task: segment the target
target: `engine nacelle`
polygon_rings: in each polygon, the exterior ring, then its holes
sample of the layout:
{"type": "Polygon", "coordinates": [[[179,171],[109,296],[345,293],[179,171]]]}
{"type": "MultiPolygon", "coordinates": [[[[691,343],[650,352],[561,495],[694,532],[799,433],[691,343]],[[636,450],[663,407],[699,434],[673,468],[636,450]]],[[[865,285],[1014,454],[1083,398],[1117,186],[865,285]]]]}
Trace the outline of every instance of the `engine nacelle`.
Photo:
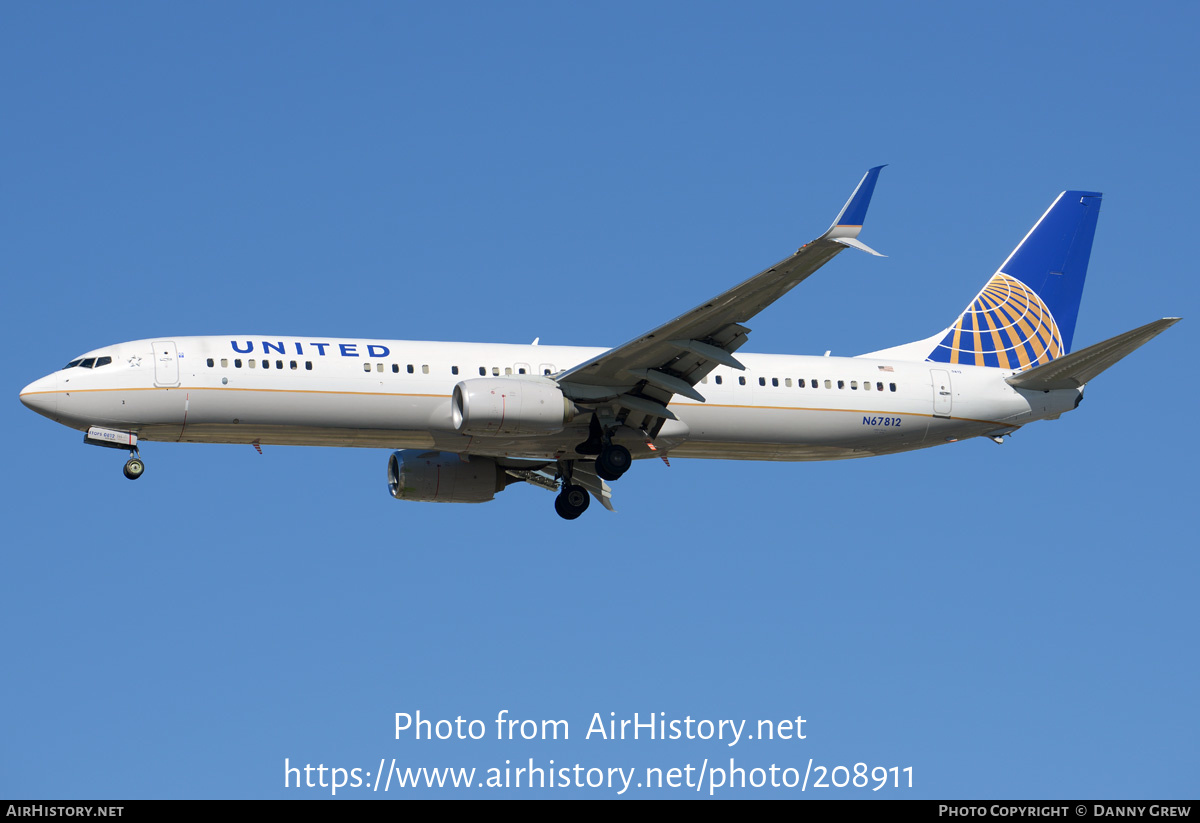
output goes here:
{"type": "Polygon", "coordinates": [[[452,423],[459,433],[472,436],[530,436],[559,433],[575,417],[576,407],[553,381],[544,379],[492,378],[481,378],[462,381],[454,387],[452,403],[452,423]]]}
{"type": "Polygon", "coordinates": [[[457,454],[433,451],[403,450],[392,453],[388,465],[388,484],[391,495],[398,500],[429,502],[478,503],[490,501],[505,485],[505,474],[495,461],[489,458],[473,457],[468,462],[457,454]]]}

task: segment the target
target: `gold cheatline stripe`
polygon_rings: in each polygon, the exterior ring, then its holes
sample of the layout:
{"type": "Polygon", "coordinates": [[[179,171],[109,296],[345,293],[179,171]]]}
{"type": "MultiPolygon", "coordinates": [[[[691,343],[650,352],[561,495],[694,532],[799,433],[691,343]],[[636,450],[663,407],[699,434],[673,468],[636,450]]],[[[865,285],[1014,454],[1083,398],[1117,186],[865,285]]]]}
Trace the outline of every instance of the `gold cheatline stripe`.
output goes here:
{"type": "MultiPolygon", "coordinates": [[[[195,387],[145,387],[125,389],[96,389],[74,390],[79,393],[90,392],[153,391],[181,390],[200,391],[254,391],[280,393],[292,393],[403,397],[449,398],[451,395],[429,394],[401,394],[370,392],[356,392],[268,389],[253,389],[230,387],[199,388],[195,387]]],[[[910,416],[933,417],[936,415],[915,412],[884,411],[865,409],[830,409],[826,408],[701,403],[673,403],[677,406],[692,406],[696,407],[831,412],[880,415],[885,416],[910,416]]],[[[1001,425],[1006,425],[996,421],[957,417],[939,418],[1001,425]]],[[[70,394],[65,391],[44,392],[31,392],[21,396],[48,394],[70,394]]]]}

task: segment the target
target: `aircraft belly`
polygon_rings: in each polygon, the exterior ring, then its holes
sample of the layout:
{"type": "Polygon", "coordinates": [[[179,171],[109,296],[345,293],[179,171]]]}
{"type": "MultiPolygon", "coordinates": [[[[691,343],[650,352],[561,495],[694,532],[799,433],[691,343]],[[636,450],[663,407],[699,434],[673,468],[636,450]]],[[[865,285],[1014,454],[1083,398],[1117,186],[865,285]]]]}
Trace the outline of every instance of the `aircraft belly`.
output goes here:
{"type": "Polygon", "coordinates": [[[149,441],[242,444],[257,442],[261,445],[324,446],[397,449],[402,448],[438,448],[433,436],[427,431],[362,428],[339,428],[308,426],[251,424],[251,425],[206,423],[187,426],[182,432],[179,426],[152,425],[139,427],[139,438],[149,441]]]}
{"type": "Polygon", "coordinates": [[[438,438],[457,438],[459,446],[468,439],[454,433],[450,426],[448,396],[332,391],[191,387],[175,388],[119,388],[61,393],[61,421],[78,429],[94,425],[136,431],[142,439],[193,442],[248,443],[258,438],[262,442],[304,445],[359,445],[377,447],[432,447],[438,438]]]}
{"type": "MultiPolygon", "coordinates": [[[[264,427],[272,429],[354,430],[421,430],[427,432],[441,428],[449,429],[449,397],[355,392],[193,388],[175,390],[176,394],[187,395],[187,416],[183,440],[200,427],[264,427]]],[[[144,415],[140,418],[152,425],[162,421],[151,415],[144,415]]]]}

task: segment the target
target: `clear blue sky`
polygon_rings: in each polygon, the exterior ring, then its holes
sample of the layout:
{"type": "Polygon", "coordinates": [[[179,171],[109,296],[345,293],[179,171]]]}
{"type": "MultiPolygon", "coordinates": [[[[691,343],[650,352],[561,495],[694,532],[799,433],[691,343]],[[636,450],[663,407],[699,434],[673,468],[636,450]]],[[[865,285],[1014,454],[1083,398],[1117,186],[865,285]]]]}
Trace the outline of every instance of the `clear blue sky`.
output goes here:
{"type": "MultiPolygon", "coordinates": [[[[1195,3],[1130,4],[683,4],[5,4],[0,24],[4,403],[0,424],[8,434],[0,608],[0,797],[328,797],[329,789],[284,790],[284,761],[371,771],[384,759],[406,766],[616,767],[735,765],[913,767],[915,788],[888,797],[1195,797],[1198,792],[1195,417],[1197,98],[1195,3]],[[1061,189],[1105,192],[1075,343],[1083,346],[1169,314],[1186,320],[1095,381],[1078,412],[1022,430],[1001,447],[984,440],[880,459],[819,464],[684,461],[639,464],[616,485],[618,515],[595,508],[571,524],[554,516],[551,494],[522,485],[479,507],[398,503],[386,495],[384,451],[147,444],[145,479],[126,482],[120,453],[84,447],[80,435],[24,410],[18,389],[85,350],[128,339],[229,332],[614,346],[777,261],[824,230],[866,168],[886,162],[862,239],[888,259],[847,252],[755,321],[748,351],[855,354],[928,336],[951,321],[1061,189]],[[592,715],[745,720],[806,718],[804,741],[584,741],[592,715]],[[395,712],[488,721],[487,741],[394,739],[395,712]],[[570,741],[495,741],[498,711],[515,718],[568,720],[570,741]]],[[[612,796],[612,789],[552,789],[534,796],[612,796]]],[[[809,791],[808,796],[880,796],[860,789],[809,791]]],[[[685,788],[631,795],[694,796],[685,788]]]]}

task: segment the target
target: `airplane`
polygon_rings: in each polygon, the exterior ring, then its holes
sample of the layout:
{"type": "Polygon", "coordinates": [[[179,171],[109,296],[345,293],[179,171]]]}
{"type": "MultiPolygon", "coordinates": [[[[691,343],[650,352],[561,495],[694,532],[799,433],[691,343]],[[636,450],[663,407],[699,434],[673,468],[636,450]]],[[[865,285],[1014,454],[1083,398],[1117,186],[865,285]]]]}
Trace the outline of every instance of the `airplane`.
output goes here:
{"type": "Polygon", "coordinates": [[[1029,422],[1056,418],[1080,405],[1087,382],[1181,319],[1168,316],[1083,349],[1071,348],[1101,200],[1100,192],[1062,191],[950,327],[928,338],[853,357],[742,354],[750,320],[847,248],[882,256],[858,239],[881,168],[867,171],[828,230],[787,258],[682,315],[615,348],[432,342],[245,334],[147,339],[107,346],[82,355],[20,391],[21,403],[52,420],[84,432],[84,443],[130,451],[123,474],[137,480],[145,471],[138,443],[149,441],[278,445],[349,446],[392,449],[387,470],[389,492],[396,500],[483,503],[512,483],[523,482],[555,492],[555,510],[570,521],[585,512],[592,497],[612,511],[612,486],[637,460],[669,457],[786,461],[832,460],[896,453],[979,437],[1002,440],[1029,422]]]}

